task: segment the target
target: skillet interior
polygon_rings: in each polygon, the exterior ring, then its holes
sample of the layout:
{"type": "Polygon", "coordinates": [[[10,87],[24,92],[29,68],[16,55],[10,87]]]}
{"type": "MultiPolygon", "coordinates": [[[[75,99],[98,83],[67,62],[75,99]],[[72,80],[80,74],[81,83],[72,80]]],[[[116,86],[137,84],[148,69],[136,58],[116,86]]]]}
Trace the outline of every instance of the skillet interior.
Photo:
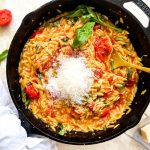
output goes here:
{"type": "Polygon", "coordinates": [[[150,48],[149,38],[145,34],[141,26],[135,18],[129,13],[128,13],[119,6],[116,6],[119,4],[112,4],[115,2],[109,2],[105,0],[88,0],[84,1],[74,0],[55,0],[48,3],[42,7],[35,11],[27,15],[24,19],[21,25],[13,39],[10,48],[7,61],[7,78],[9,90],[12,98],[16,106],[21,113],[23,113],[27,120],[35,127],[48,137],[54,140],[65,143],[74,144],[92,144],[106,141],[111,139],[119,135],[124,132],[128,129],[134,126],[139,122],[141,117],[149,103],[150,99],[149,100],[150,94],[150,75],[146,73],[142,72],[138,83],[138,90],[135,98],[131,106],[132,110],[128,115],[124,115],[121,119],[116,122],[120,124],[119,128],[113,129],[108,129],[105,131],[97,131],[92,133],[90,132],[86,133],[78,132],[70,132],[65,136],[61,136],[50,130],[46,126],[43,122],[35,118],[29,110],[25,110],[21,98],[20,86],[19,82],[18,67],[20,56],[24,45],[29,37],[33,32],[40,24],[41,22],[57,15],[56,9],[59,9],[63,11],[68,11],[73,10],[76,6],[80,4],[84,4],[95,7],[97,11],[107,16],[114,22],[121,17],[124,19],[124,24],[119,26],[130,31],[130,38],[140,58],[143,55],[148,55],[148,57],[145,57],[142,62],[145,66],[150,67],[150,53],[149,46],[150,48]],[[141,92],[146,89],[147,89],[146,95],[141,95],[141,92]]]}

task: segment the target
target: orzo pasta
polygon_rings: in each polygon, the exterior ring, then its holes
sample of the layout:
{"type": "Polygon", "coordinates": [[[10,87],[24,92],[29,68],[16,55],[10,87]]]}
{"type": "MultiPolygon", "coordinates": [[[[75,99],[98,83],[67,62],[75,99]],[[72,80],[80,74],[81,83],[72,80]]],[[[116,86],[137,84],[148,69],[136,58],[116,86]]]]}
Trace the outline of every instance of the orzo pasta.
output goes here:
{"type": "MultiPolygon", "coordinates": [[[[71,13],[66,13],[51,19],[42,24],[32,35],[24,46],[21,56],[19,66],[20,83],[22,88],[23,93],[22,98],[25,103],[27,108],[31,110],[35,117],[39,118],[53,129],[58,125],[62,131],[80,131],[85,132],[97,130],[103,130],[107,128],[116,126],[116,121],[121,118],[123,114],[130,111],[130,105],[132,102],[136,91],[139,71],[133,68],[124,67],[120,67],[116,69],[113,68],[113,59],[110,57],[114,50],[119,53],[120,56],[129,62],[134,64],[141,65],[140,60],[137,55],[131,42],[128,37],[129,33],[125,30],[122,30],[116,27],[109,21],[107,17],[93,11],[90,7],[81,6],[71,13]],[[84,8],[82,14],[77,16],[76,11],[81,9],[81,7],[84,8]],[[91,18],[88,18],[89,13],[91,18]]],[[[59,132],[62,135],[66,132],[59,132]]]]}

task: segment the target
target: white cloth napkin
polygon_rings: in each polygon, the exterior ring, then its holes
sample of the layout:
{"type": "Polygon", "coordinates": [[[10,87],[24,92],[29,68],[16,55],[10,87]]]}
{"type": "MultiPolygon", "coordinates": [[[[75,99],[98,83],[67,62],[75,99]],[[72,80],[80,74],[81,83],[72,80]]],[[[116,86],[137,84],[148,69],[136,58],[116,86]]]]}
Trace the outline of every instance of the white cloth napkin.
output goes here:
{"type": "MultiPolygon", "coordinates": [[[[34,137],[27,137],[27,134],[25,130],[21,125],[21,121],[18,118],[18,113],[11,99],[7,88],[5,76],[5,68],[1,68],[0,71],[0,78],[1,76],[0,83],[0,150],[52,150],[57,150],[57,148],[54,141],[52,141],[44,137],[34,135],[34,137]],[[3,86],[3,84],[1,80],[2,78],[5,84],[3,86]]],[[[10,25],[6,27],[0,27],[0,51],[9,48],[10,43],[24,16],[30,12],[41,6],[43,4],[50,1],[51,0],[13,0],[13,3],[12,0],[0,0],[0,9],[7,9],[11,10],[13,17],[12,21],[10,25]]],[[[0,66],[4,66],[5,61],[1,63],[0,66]]]]}
{"type": "Polygon", "coordinates": [[[4,87],[2,82],[0,78],[0,150],[57,150],[57,148],[54,141],[51,140],[42,136],[37,135],[39,136],[34,135],[34,137],[27,137],[27,134],[25,130],[21,125],[21,121],[18,118],[17,111],[12,109],[11,110],[12,105],[10,97],[8,93],[4,87]]]}

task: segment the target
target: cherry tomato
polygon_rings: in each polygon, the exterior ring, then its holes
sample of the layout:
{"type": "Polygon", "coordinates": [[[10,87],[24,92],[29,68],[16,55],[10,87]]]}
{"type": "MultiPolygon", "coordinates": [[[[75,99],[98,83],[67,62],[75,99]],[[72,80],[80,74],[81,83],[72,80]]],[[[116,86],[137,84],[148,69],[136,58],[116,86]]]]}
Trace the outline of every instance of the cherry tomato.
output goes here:
{"type": "Polygon", "coordinates": [[[126,87],[133,87],[135,83],[135,81],[133,81],[129,80],[126,84],[126,87]]]}
{"type": "Polygon", "coordinates": [[[42,69],[43,71],[48,69],[52,66],[52,62],[50,61],[45,62],[47,63],[42,64],[42,69]]]}
{"type": "Polygon", "coordinates": [[[100,113],[100,117],[104,117],[109,114],[111,109],[109,108],[104,108],[102,112],[100,113]]]}
{"type": "Polygon", "coordinates": [[[108,91],[110,92],[104,93],[104,98],[106,99],[110,96],[112,95],[113,91],[108,91]]]}
{"type": "Polygon", "coordinates": [[[101,51],[96,51],[95,53],[97,58],[98,57],[103,63],[104,61],[104,56],[105,58],[103,50],[101,48],[101,51]]]}
{"type": "Polygon", "coordinates": [[[34,99],[39,99],[39,92],[32,86],[34,85],[29,84],[31,85],[27,85],[24,90],[24,91],[29,98],[34,99]]]}
{"type": "Polygon", "coordinates": [[[102,61],[103,63],[104,61],[106,56],[107,56],[111,53],[112,49],[111,43],[109,39],[107,38],[100,37],[96,39],[94,43],[94,46],[96,57],[102,61]]]}
{"type": "Polygon", "coordinates": [[[109,77],[108,80],[111,85],[112,82],[114,77],[113,76],[113,75],[109,77]]]}
{"type": "Polygon", "coordinates": [[[113,107],[115,109],[117,108],[115,107],[120,107],[120,106],[123,102],[125,100],[125,96],[121,94],[119,100],[115,102],[115,103],[113,107]]]}
{"type": "Polygon", "coordinates": [[[1,10],[0,11],[0,26],[7,26],[9,23],[10,25],[10,23],[12,19],[12,14],[9,10],[5,9],[1,10]]]}
{"type": "Polygon", "coordinates": [[[37,36],[35,35],[41,34],[41,30],[37,29],[39,30],[34,31],[34,33],[30,36],[33,38],[37,36]]]}
{"type": "Polygon", "coordinates": [[[103,77],[102,76],[102,69],[101,68],[97,68],[94,72],[94,75],[99,78],[103,77]]]}

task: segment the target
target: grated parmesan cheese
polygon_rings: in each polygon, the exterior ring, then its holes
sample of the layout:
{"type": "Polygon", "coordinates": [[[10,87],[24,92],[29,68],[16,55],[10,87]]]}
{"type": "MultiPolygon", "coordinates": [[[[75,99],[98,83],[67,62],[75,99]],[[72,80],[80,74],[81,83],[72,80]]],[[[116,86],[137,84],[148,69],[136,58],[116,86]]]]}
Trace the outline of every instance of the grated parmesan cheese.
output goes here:
{"type": "Polygon", "coordinates": [[[83,96],[86,96],[88,93],[93,82],[94,76],[93,72],[88,68],[86,66],[83,58],[63,58],[58,61],[60,61],[60,65],[58,69],[57,70],[57,77],[55,78],[50,77],[48,83],[47,87],[46,87],[49,91],[55,95],[59,94],[62,99],[69,99],[75,102],[76,103],[81,104],[82,102],[83,96]]]}

